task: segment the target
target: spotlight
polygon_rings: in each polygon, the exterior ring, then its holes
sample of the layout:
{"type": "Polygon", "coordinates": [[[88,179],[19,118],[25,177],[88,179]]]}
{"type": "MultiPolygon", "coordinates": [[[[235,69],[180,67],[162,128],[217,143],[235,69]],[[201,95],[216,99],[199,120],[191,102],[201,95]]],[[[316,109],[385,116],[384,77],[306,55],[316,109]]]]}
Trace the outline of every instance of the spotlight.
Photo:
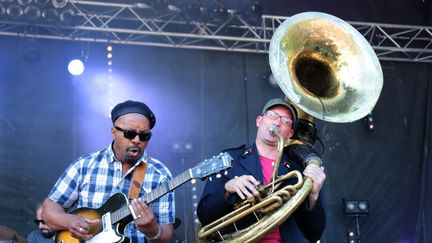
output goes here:
{"type": "Polygon", "coordinates": [[[58,15],[59,15],[56,9],[50,8],[46,9],[42,14],[42,17],[46,20],[50,22],[56,22],[58,19],[58,15]]]}
{"type": "Polygon", "coordinates": [[[254,24],[258,23],[261,19],[262,16],[264,12],[263,8],[260,4],[256,3],[246,10],[246,14],[245,14],[248,20],[253,24],[254,24]]]}
{"type": "Polygon", "coordinates": [[[212,9],[209,15],[210,15],[210,21],[222,22],[226,20],[228,18],[229,14],[227,9],[222,6],[217,6],[216,8],[212,9]]]}
{"type": "Polygon", "coordinates": [[[53,6],[55,7],[53,8],[63,8],[67,5],[68,1],[69,0],[53,0],[51,1],[53,6]]]}
{"type": "Polygon", "coordinates": [[[357,233],[354,229],[349,229],[348,231],[347,229],[346,235],[347,239],[347,243],[359,243],[360,241],[360,240],[357,233]]]}
{"type": "Polygon", "coordinates": [[[187,151],[191,151],[193,149],[193,145],[191,143],[187,142],[184,144],[185,151],[186,150],[187,151]]]}
{"type": "Polygon", "coordinates": [[[71,60],[68,66],[68,70],[72,75],[77,76],[81,75],[84,71],[84,65],[82,61],[78,59],[71,60]]]}
{"type": "Polygon", "coordinates": [[[365,216],[369,214],[369,205],[367,200],[351,200],[343,199],[344,210],[346,215],[349,216],[365,216]]]}
{"type": "Polygon", "coordinates": [[[194,153],[193,149],[193,145],[191,142],[179,141],[178,142],[174,142],[172,146],[172,152],[177,156],[181,156],[181,157],[185,156],[189,156],[194,153]]]}
{"type": "Polygon", "coordinates": [[[204,15],[202,8],[196,3],[194,4],[188,5],[185,10],[186,14],[196,20],[200,20],[204,15]]]}
{"type": "Polygon", "coordinates": [[[69,24],[74,23],[76,19],[76,14],[74,10],[70,8],[67,8],[61,12],[59,17],[62,22],[69,24]]]}
{"type": "Polygon", "coordinates": [[[38,7],[31,5],[30,5],[26,7],[24,11],[25,16],[27,16],[30,20],[34,20],[38,19],[41,15],[41,11],[38,7]]]}
{"type": "Polygon", "coordinates": [[[22,16],[24,12],[22,8],[18,5],[16,4],[13,4],[9,5],[9,6],[6,11],[9,16],[14,17],[18,17],[22,16]]]}

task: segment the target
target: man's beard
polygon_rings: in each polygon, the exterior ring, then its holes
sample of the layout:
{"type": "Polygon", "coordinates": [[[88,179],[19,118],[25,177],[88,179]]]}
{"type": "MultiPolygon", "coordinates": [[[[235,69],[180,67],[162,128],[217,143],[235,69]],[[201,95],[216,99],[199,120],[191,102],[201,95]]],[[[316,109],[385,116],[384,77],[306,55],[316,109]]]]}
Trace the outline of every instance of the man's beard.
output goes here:
{"type": "Polygon", "coordinates": [[[141,148],[138,147],[138,146],[128,147],[125,153],[125,162],[132,165],[136,163],[141,156],[142,154],[141,148]],[[128,153],[133,150],[137,150],[138,152],[138,156],[133,156],[128,153]]]}

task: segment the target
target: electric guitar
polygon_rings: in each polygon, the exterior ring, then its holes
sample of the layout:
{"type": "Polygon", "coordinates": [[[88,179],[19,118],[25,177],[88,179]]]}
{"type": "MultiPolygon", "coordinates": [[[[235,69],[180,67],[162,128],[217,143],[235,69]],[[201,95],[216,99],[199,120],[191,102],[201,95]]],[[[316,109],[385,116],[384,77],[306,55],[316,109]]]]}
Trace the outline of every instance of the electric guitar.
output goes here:
{"type": "MultiPolygon", "coordinates": [[[[116,193],[109,198],[101,207],[96,209],[88,208],[79,208],[70,213],[77,215],[93,219],[100,219],[99,223],[91,226],[89,231],[95,236],[86,242],[94,243],[130,242],[128,238],[124,236],[124,230],[127,225],[136,218],[128,199],[123,193],[116,193]]],[[[232,158],[229,154],[225,152],[204,161],[196,166],[185,171],[171,180],[164,183],[150,192],[142,197],[148,205],[155,200],[172,191],[181,185],[194,178],[198,178],[203,179],[231,167],[232,158]]],[[[85,242],[72,237],[68,230],[56,232],[55,243],[80,243],[85,242]]]]}

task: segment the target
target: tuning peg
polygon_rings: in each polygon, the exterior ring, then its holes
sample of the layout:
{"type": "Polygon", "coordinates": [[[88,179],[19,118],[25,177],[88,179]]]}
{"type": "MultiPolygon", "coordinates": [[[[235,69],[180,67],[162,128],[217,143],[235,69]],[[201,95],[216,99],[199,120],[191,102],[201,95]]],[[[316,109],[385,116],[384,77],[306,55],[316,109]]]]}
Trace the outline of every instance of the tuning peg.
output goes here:
{"type": "Polygon", "coordinates": [[[208,177],[209,181],[212,181],[212,177],[208,177]]]}
{"type": "Polygon", "coordinates": [[[221,174],[217,173],[219,174],[216,174],[216,178],[221,178],[221,174]]]}
{"type": "Polygon", "coordinates": [[[227,175],[228,173],[228,171],[226,169],[224,172],[224,175],[227,175]]]}

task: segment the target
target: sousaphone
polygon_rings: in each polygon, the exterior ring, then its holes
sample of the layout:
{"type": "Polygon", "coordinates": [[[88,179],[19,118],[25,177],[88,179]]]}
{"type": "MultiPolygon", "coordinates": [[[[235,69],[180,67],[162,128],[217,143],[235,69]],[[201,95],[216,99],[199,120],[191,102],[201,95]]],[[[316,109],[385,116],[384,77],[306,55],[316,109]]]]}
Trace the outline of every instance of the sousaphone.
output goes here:
{"type": "MultiPolygon", "coordinates": [[[[364,37],[353,27],[339,18],[324,13],[314,12],[306,12],[290,17],[277,28],[271,39],[269,53],[270,67],[277,82],[289,101],[296,106],[299,113],[299,124],[307,124],[302,126],[306,131],[296,128],[296,134],[299,129],[301,135],[295,136],[295,140],[290,147],[293,156],[306,164],[313,163],[317,165],[321,165],[321,158],[312,152],[308,153],[315,139],[303,135],[310,134],[307,128],[313,126],[313,117],[330,122],[342,123],[355,121],[364,117],[371,112],[379,97],[383,83],[383,76],[379,61],[372,48],[364,37]]],[[[234,211],[210,224],[202,227],[198,233],[199,241],[248,242],[256,241],[282,224],[300,205],[308,195],[314,184],[310,178],[303,178],[300,172],[294,171],[277,178],[277,170],[283,150],[286,145],[279,131],[276,128],[273,132],[279,137],[278,158],[275,163],[272,182],[266,186],[262,195],[252,200],[246,200],[234,211]],[[238,229],[233,233],[225,234],[225,227],[236,227],[236,222],[246,216],[251,214],[256,216],[257,222],[244,229],[238,229]],[[293,185],[283,186],[283,181],[297,177],[297,183],[293,185]]]]}

